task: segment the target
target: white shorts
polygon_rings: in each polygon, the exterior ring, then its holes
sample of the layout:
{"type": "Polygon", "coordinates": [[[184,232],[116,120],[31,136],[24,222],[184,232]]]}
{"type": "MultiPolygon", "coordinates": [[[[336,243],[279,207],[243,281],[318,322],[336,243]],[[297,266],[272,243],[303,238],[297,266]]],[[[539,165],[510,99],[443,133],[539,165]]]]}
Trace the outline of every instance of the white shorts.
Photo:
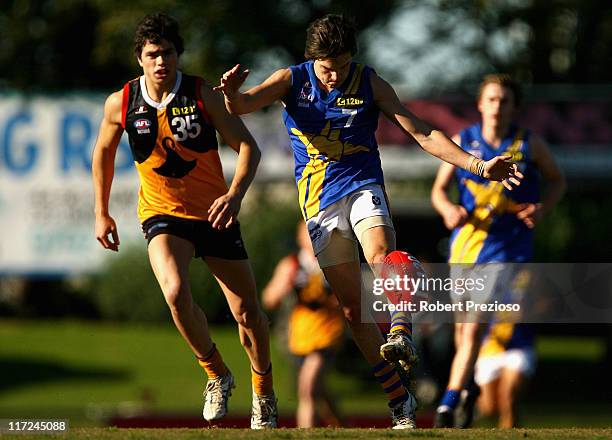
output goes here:
{"type": "Polygon", "coordinates": [[[358,260],[359,256],[357,245],[357,241],[361,242],[363,232],[368,229],[377,226],[393,227],[385,192],[379,184],[369,184],[358,189],[322,210],[315,216],[306,221],[307,226],[315,254],[321,267],[326,267],[358,260]]]}
{"type": "Polygon", "coordinates": [[[474,377],[475,382],[479,385],[483,385],[491,382],[499,378],[503,369],[507,369],[520,372],[528,377],[532,377],[535,372],[536,362],[537,364],[535,350],[531,348],[518,348],[507,350],[499,354],[490,356],[480,356],[475,364],[474,377]]]}

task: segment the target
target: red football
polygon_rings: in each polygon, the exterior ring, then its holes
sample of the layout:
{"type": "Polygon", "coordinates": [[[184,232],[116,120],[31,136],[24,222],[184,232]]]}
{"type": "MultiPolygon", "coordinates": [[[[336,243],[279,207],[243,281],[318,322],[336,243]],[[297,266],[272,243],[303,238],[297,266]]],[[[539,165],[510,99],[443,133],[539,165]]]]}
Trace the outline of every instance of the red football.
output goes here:
{"type": "Polygon", "coordinates": [[[412,255],[404,251],[397,250],[388,254],[385,258],[383,266],[381,269],[381,276],[386,279],[401,279],[400,289],[386,289],[385,293],[392,302],[397,304],[398,301],[411,301],[414,294],[414,289],[410,288],[415,284],[406,281],[408,278],[414,280],[425,277],[425,271],[419,261],[412,255]]]}

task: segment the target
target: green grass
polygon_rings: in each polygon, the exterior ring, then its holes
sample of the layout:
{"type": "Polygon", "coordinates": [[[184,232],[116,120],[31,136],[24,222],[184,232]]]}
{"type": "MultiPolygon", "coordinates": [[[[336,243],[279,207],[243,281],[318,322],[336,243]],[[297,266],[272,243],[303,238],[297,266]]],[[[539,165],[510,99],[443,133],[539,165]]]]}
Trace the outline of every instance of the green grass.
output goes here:
{"type": "MultiPolygon", "coordinates": [[[[5,416],[30,415],[45,416],[99,414],[121,407],[136,407],[146,399],[154,409],[166,412],[199,413],[201,394],[206,378],[187,346],[173,326],[130,326],[115,324],[39,323],[4,322],[0,330],[0,358],[3,364],[14,362],[13,374],[20,378],[12,384],[3,384],[0,400],[0,413],[5,416]],[[33,373],[25,377],[24,371],[33,373]]],[[[250,385],[248,360],[240,345],[236,331],[225,327],[213,333],[226,362],[237,377],[238,388],[231,404],[235,410],[246,412],[250,407],[250,385]]],[[[284,381],[289,372],[279,361],[278,380],[284,381]]]]}
{"type": "MultiPolygon", "coordinates": [[[[153,326],[67,322],[40,322],[4,321],[0,327],[0,362],[3,372],[0,378],[0,417],[68,417],[81,424],[85,419],[96,420],[118,410],[137,411],[145,405],[150,410],[199,416],[205,376],[192,354],[172,324],[153,326]]],[[[219,327],[212,330],[213,337],[236,378],[237,387],[230,402],[233,413],[248,413],[250,409],[250,371],[248,361],[234,327],[219,327]]],[[[357,377],[335,375],[331,380],[335,389],[343,398],[341,402],[343,409],[351,411],[386,413],[384,397],[375,384],[363,384],[357,377]]],[[[293,413],[296,405],[293,363],[273,349],[273,359],[275,386],[284,413],[293,413]]]]}
{"type": "Polygon", "coordinates": [[[545,359],[567,359],[587,361],[596,361],[603,358],[605,351],[605,343],[603,339],[563,336],[562,338],[540,337],[537,341],[536,347],[539,357],[545,359]]]}
{"type": "MultiPolygon", "coordinates": [[[[527,429],[506,430],[486,429],[454,430],[418,430],[407,432],[401,431],[366,429],[312,429],[308,430],[290,429],[282,429],[271,431],[259,431],[228,429],[207,430],[187,429],[177,429],[155,430],[149,429],[80,428],[70,430],[67,434],[52,436],[43,436],[68,440],[77,439],[95,439],[108,440],[127,439],[131,440],[166,439],[180,440],[195,439],[310,439],[361,439],[378,440],[399,438],[438,439],[485,439],[489,440],[522,439],[552,440],[569,439],[586,439],[591,440],[612,438],[612,429],[545,429],[541,430],[527,429]]],[[[2,435],[8,439],[41,439],[41,434],[2,435]]]]}
{"type": "MultiPolygon", "coordinates": [[[[139,326],[107,323],[5,321],[0,326],[0,418],[67,418],[74,427],[102,424],[108,416],[120,412],[125,415],[145,410],[200,418],[202,392],[206,379],[190,351],[172,324],[139,326]]],[[[537,399],[553,396],[546,401],[539,401],[528,395],[524,407],[522,423],[530,427],[608,427],[612,425],[612,405],[594,395],[586,400],[570,401],[552,394],[569,389],[578,392],[585,388],[596,388],[599,375],[595,369],[582,378],[573,371],[558,370],[558,359],[584,363],[574,365],[596,365],[603,353],[603,345],[598,339],[575,339],[546,337],[539,340],[541,377],[536,381],[551,384],[549,388],[539,388],[537,399]],[[557,382],[549,378],[551,374],[557,376],[557,382]]],[[[373,381],[364,380],[357,374],[341,374],[334,371],[327,382],[339,398],[339,404],[345,414],[388,415],[384,397],[373,381]]],[[[250,373],[247,359],[233,326],[212,329],[213,336],[238,383],[229,406],[233,414],[247,414],[250,408],[250,373]]],[[[294,364],[273,349],[274,377],[282,415],[291,415],[295,409],[294,364]]],[[[355,369],[362,373],[367,369],[362,361],[355,361],[355,369]]],[[[102,435],[113,431],[90,431],[102,435]]]]}

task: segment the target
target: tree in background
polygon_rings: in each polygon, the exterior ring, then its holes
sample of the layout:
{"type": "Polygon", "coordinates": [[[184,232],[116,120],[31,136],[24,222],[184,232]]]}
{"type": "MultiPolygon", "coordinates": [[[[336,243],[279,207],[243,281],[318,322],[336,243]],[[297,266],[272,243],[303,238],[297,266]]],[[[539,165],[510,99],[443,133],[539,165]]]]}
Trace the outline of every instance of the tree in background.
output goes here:
{"type": "Polygon", "coordinates": [[[183,62],[185,70],[202,73],[212,80],[237,62],[249,66],[253,72],[251,81],[259,81],[258,71],[265,72],[303,59],[303,30],[312,19],[327,13],[344,13],[355,17],[361,31],[362,58],[379,66],[381,73],[394,81],[407,83],[413,91],[423,93],[450,90],[489,71],[506,71],[526,82],[544,83],[557,82],[588,83],[609,81],[609,67],[612,63],[612,8],[608,0],[518,0],[499,2],[464,0],[378,0],[358,7],[352,0],[210,0],[205,2],[158,0],[137,0],[130,2],[111,0],[15,0],[2,2],[0,13],[0,85],[20,90],[57,91],[77,89],[107,89],[134,76],[136,64],[132,52],[131,35],[137,23],[146,13],[159,10],[170,13],[182,23],[189,42],[183,62]],[[437,89],[425,89],[428,84],[435,84],[437,89]]]}
{"type": "Polygon", "coordinates": [[[430,94],[457,88],[464,84],[473,85],[475,79],[483,74],[498,71],[510,73],[524,83],[593,83],[610,81],[608,66],[612,63],[612,6],[606,0],[521,0],[498,2],[463,0],[433,0],[427,1],[403,0],[393,13],[378,19],[367,31],[365,37],[369,43],[366,54],[374,59],[382,74],[397,82],[405,83],[412,94],[430,94]]]}
{"type": "MultiPolygon", "coordinates": [[[[349,12],[364,29],[376,19],[391,12],[394,1],[385,0],[369,3],[367,8],[355,8],[353,1],[303,0],[210,0],[205,2],[157,0],[137,0],[130,2],[111,0],[48,0],[40,1],[15,0],[3,3],[0,13],[0,61],[4,67],[0,75],[0,84],[17,90],[40,91],[81,89],[107,89],[132,78],[137,72],[132,49],[132,34],[139,20],[147,13],[157,11],[167,12],[179,20],[189,43],[182,61],[185,70],[204,73],[212,81],[237,62],[253,67],[268,63],[281,65],[302,60],[304,34],[295,30],[304,28],[314,18],[330,12],[349,12]]],[[[261,68],[267,72],[270,66],[266,65],[261,68]]]]}

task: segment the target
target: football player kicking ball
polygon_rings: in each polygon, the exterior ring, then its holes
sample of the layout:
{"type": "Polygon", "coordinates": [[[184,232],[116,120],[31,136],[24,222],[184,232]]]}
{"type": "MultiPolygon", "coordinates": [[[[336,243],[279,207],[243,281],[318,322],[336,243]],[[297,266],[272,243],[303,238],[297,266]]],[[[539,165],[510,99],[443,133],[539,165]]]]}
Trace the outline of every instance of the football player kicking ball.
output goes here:
{"type": "Polygon", "coordinates": [[[119,239],[116,225],[109,212],[109,202],[116,150],[123,132],[127,131],[141,186],[139,194],[138,213],[147,244],[150,262],[177,327],[208,376],[203,414],[207,421],[218,420],[226,415],[228,398],[234,385],[233,377],[211,339],[205,314],[193,300],[188,279],[189,264],[192,257],[201,257],[208,265],[223,291],[238,326],[241,341],[251,362],[253,393],[251,427],[255,429],[277,427],[276,399],[273,391],[267,319],[258,304],[253,273],[241,237],[237,216],[243,198],[254,176],[260,156],[257,145],[239,118],[227,112],[222,98],[199,78],[182,73],[177,67],[179,55],[183,52],[183,43],[175,20],[163,14],[145,16],[137,29],[134,41],[135,54],[144,74],[108,97],[93,157],[93,170],[95,194],[95,236],[104,248],[118,251],[119,239]],[[226,186],[218,153],[216,130],[238,154],[236,172],[230,187],[226,186]]]}
{"type": "Polygon", "coordinates": [[[458,167],[472,171],[483,177],[496,180],[509,180],[518,185],[520,176],[508,158],[496,157],[486,163],[463,151],[441,132],[430,128],[404,108],[392,87],[369,67],[352,61],[357,49],[354,24],[338,15],[328,15],[311,23],[307,31],[305,55],[307,62],[278,70],[262,83],[243,93],[238,92],[248,73],[236,66],[224,74],[217,89],[224,93],[227,109],[238,114],[253,112],[280,100],[284,107],[283,117],[294,151],[295,171],[300,209],[306,222],[317,259],[333,291],[339,299],[356,342],[388,397],[395,429],[415,428],[416,401],[403,386],[391,362],[402,360],[409,366],[416,358],[411,339],[411,318],[404,313],[392,315],[391,331],[385,343],[375,323],[362,322],[360,298],[362,285],[357,240],[361,245],[368,263],[380,267],[389,253],[395,250],[395,233],[384,188],[383,174],[375,135],[380,111],[420,144],[426,151],[458,167]]]}

